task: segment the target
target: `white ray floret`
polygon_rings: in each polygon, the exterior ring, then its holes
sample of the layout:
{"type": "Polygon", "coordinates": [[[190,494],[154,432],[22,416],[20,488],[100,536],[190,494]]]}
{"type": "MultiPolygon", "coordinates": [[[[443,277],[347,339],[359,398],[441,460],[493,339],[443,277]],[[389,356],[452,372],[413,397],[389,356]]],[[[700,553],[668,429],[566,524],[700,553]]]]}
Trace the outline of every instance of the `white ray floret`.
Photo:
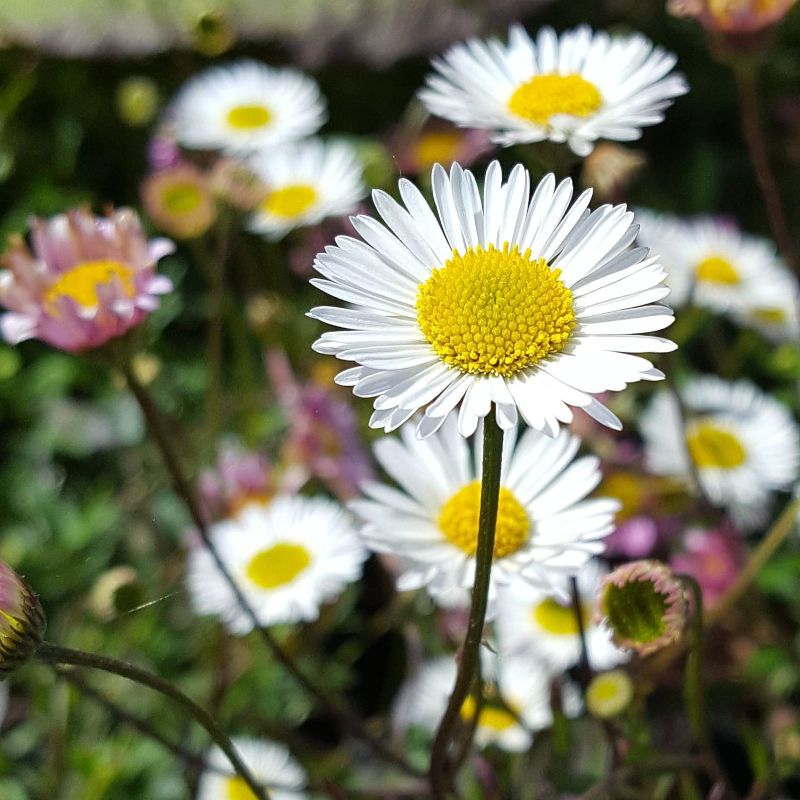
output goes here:
{"type": "Polygon", "coordinates": [[[579,156],[589,155],[598,139],[630,141],[641,137],[641,128],[661,122],[672,99],[689,91],[684,77],[671,71],[676,62],[675,56],[654,45],[641,34],[617,37],[582,26],[558,35],[551,27],[542,28],[533,40],[521,26],[511,26],[507,45],[494,38],[487,40],[473,39],[455,46],[432,63],[435,69],[418,95],[430,112],[462,126],[490,130],[494,141],[504,145],[544,141],[565,142],[579,156]]]}
{"type": "Polygon", "coordinates": [[[266,196],[249,218],[248,227],[253,232],[262,234],[269,239],[278,240],[295,228],[316,224],[327,217],[349,214],[366,193],[362,178],[362,169],[355,150],[343,142],[324,143],[318,139],[310,139],[303,142],[259,152],[248,159],[249,167],[263,182],[267,190],[266,196]]]}
{"type": "Polygon", "coordinates": [[[322,305],[309,315],[339,329],[322,334],[313,349],[359,364],[337,375],[337,383],[352,386],[356,396],[376,397],[370,425],[391,432],[425,407],[417,429],[421,437],[436,431],[450,410],[459,407],[459,431],[468,437],[494,404],[502,428],[512,428],[520,416],[530,426],[553,434],[573,417],[570,406],[580,407],[604,425],[620,428],[619,420],[592,395],[622,388],[637,380],[660,380],[664,375],[638,353],[674,350],[671,341],[646,334],[663,329],[674,320],[671,310],[658,302],[669,292],[662,283],[664,268],[642,248],[630,249],[638,230],[625,206],[604,206],[589,212],[590,190],[573,199],[572,181],[546,176],[531,193],[529,173],[518,164],[504,183],[498,162],[488,167],[482,193],[473,174],[454,163],[448,175],[439,164],[433,168],[432,183],[436,214],[411,182],[401,179],[399,190],[404,206],[378,190],[372,196],[384,223],[363,215],[351,219],[363,241],[343,235],[316,257],[314,285],[350,305],[346,309],[322,305]]]}
{"type": "MultiPolygon", "coordinates": [[[[437,434],[423,440],[417,439],[408,425],[401,429],[400,437],[385,437],[375,444],[376,459],[401,490],[371,480],[361,487],[366,498],[351,501],[350,506],[364,522],[361,533],[370,549],[399,557],[400,571],[397,583],[400,590],[426,589],[435,601],[445,607],[467,607],[474,578],[480,494],[480,446],[473,451],[457,430],[456,414],[451,413],[437,434]]],[[[493,617],[498,587],[517,578],[544,592],[565,596],[563,576],[576,574],[589,559],[604,550],[603,538],[611,532],[618,501],[608,498],[583,499],[600,483],[598,460],[590,455],[574,460],[580,441],[563,429],[554,439],[528,428],[517,441],[516,428],[505,433],[498,517],[489,592],[489,617],[493,617]]]]}
{"type": "MultiPolygon", "coordinates": [[[[347,584],[358,579],[366,553],[349,516],[341,506],[325,497],[282,496],[274,499],[268,505],[248,504],[237,516],[215,524],[211,527],[211,540],[222,561],[261,625],[267,625],[317,619],[321,604],[338,596],[347,584]]],[[[190,552],[187,568],[187,583],[194,608],[199,614],[219,614],[231,632],[240,636],[248,633],[253,627],[251,618],[239,604],[231,588],[206,548],[198,546],[190,552]]]]}
{"type": "MultiPolygon", "coordinates": [[[[266,787],[272,800],[306,800],[310,796],[304,789],[308,782],[305,771],[292,757],[284,745],[270,741],[241,737],[235,737],[232,742],[238,753],[257,781],[266,787]]],[[[199,778],[196,800],[230,800],[253,797],[253,793],[241,777],[236,776],[229,759],[217,745],[209,751],[206,760],[207,768],[199,778]]]]}
{"type": "Polygon", "coordinates": [[[679,476],[689,480],[695,471],[705,494],[713,504],[727,508],[740,526],[747,528],[763,524],[769,512],[769,493],[774,490],[790,488],[797,479],[800,460],[800,438],[795,420],[784,405],[746,380],[727,382],[712,375],[693,379],[681,392],[682,411],[677,397],[671,392],[658,392],[640,418],[640,427],[645,443],[645,454],[648,467],[658,474],[679,476]]]}
{"type": "Polygon", "coordinates": [[[293,68],[274,68],[251,60],[243,60],[229,65],[210,68],[189,80],[176,95],[166,112],[166,120],[176,139],[183,146],[191,149],[216,150],[240,154],[299,140],[316,133],[326,118],[325,103],[315,81],[293,68]]]}

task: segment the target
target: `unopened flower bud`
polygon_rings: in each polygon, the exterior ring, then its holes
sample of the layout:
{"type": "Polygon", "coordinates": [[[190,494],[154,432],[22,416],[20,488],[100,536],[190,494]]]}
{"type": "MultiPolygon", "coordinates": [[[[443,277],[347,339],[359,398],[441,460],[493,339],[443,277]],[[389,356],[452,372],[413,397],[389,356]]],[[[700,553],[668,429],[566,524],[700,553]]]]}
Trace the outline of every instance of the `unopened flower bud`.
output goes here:
{"type": "Polygon", "coordinates": [[[649,655],[675,642],[680,638],[689,614],[689,604],[682,582],[665,564],[654,560],[639,560],[622,565],[604,577],[598,599],[598,616],[605,619],[612,632],[615,643],[620,647],[634,650],[641,655],[649,655]]]}
{"type": "Polygon", "coordinates": [[[41,643],[45,627],[45,620],[42,608],[37,596],[24,580],[4,562],[0,560],[0,681],[18,666],[31,658],[41,643]]]}

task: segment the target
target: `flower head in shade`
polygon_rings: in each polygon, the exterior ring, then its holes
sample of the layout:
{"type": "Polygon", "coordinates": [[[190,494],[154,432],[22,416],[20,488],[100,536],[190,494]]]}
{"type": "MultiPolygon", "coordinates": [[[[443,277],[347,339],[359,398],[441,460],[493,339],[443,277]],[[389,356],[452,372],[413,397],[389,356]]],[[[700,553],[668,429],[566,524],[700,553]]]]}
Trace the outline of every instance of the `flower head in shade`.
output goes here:
{"type": "Polygon", "coordinates": [[[640,560],[622,565],[604,577],[597,600],[597,617],[605,620],[618,647],[631,649],[644,656],[651,654],[677,641],[683,632],[690,611],[688,598],[681,582],[667,566],[655,560],[640,560]]]}
{"type": "Polygon", "coordinates": [[[244,60],[225,66],[211,68],[189,80],[174,98],[166,114],[178,142],[186,148],[208,150],[219,149],[233,153],[250,152],[301,139],[315,133],[326,119],[325,104],[316,82],[293,68],[272,68],[253,61],[244,60]]]}
{"type": "MultiPolygon", "coordinates": [[[[532,590],[520,581],[516,581],[498,596],[498,612],[495,621],[499,653],[510,653],[545,662],[555,671],[563,671],[578,663],[581,655],[580,628],[572,603],[564,598],[571,594],[567,578],[562,578],[563,585],[559,593],[559,599],[548,592],[532,590]]],[[[603,575],[609,571],[594,558],[583,566],[577,576],[578,591],[581,602],[581,620],[588,652],[589,663],[593,669],[608,669],[626,660],[628,656],[613,644],[609,628],[593,619],[594,603],[603,575]]]]}
{"type": "Polygon", "coordinates": [[[670,565],[675,572],[688,574],[694,577],[701,588],[704,606],[713,606],[716,602],[734,582],[745,562],[746,550],[742,538],[731,525],[725,524],[716,529],[692,528],[686,531],[682,539],[683,551],[674,554],[670,559],[670,565]]]}
{"type": "MultiPolygon", "coordinates": [[[[401,486],[403,491],[372,481],[361,486],[366,498],[350,502],[351,507],[365,522],[361,533],[370,549],[399,556],[404,567],[397,584],[400,590],[424,589],[444,607],[468,605],[468,589],[473,585],[480,499],[480,447],[471,454],[467,442],[459,435],[454,413],[434,436],[419,441],[407,425],[401,431],[401,438],[386,437],[375,444],[375,457],[386,472],[401,486]]],[[[603,537],[611,532],[618,502],[609,498],[583,500],[600,480],[597,458],[586,456],[573,462],[580,441],[563,429],[554,439],[527,428],[517,442],[516,429],[506,432],[489,599],[489,615],[493,615],[498,586],[519,578],[538,588],[565,596],[561,576],[577,573],[593,555],[603,551],[603,537]]]]}
{"type": "Polygon", "coordinates": [[[45,628],[44,614],[38,597],[23,579],[4,562],[0,560],[0,681],[18,666],[31,658],[41,643],[45,628]]]}
{"type": "Polygon", "coordinates": [[[619,38],[582,26],[558,36],[551,27],[542,28],[534,41],[520,25],[511,26],[507,46],[494,38],[487,41],[476,39],[454,46],[433,64],[435,70],[418,95],[430,112],[463,126],[488,129],[496,142],[506,145],[544,141],[565,142],[579,156],[589,155],[598,139],[629,141],[641,138],[641,128],[663,121],[664,111],[676,97],[689,91],[683,76],[670,73],[677,59],[639,34],[619,38]]]}
{"type": "Polygon", "coordinates": [[[178,239],[187,239],[199,237],[209,229],[216,219],[216,208],[207,176],[196,167],[185,161],[152,174],[143,181],[141,188],[142,203],[147,214],[159,229],[178,239]]]}
{"type": "MultiPolygon", "coordinates": [[[[305,800],[310,796],[303,790],[308,781],[305,771],[292,757],[284,745],[268,741],[234,736],[232,743],[255,779],[266,787],[272,800],[305,800]]],[[[242,778],[236,775],[227,757],[219,747],[215,746],[209,752],[206,759],[207,768],[200,777],[196,800],[250,800],[255,796],[242,778]]]]}
{"type": "MultiPolygon", "coordinates": [[[[468,696],[461,707],[460,715],[463,722],[469,724],[478,713],[475,737],[476,744],[482,748],[492,744],[508,752],[521,752],[527,750],[531,743],[533,731],[548,727],[552,722],[550,702],[550,675],[543,665],[519,657],[500,660],[484,657],[488,674],[480,709],[474,695],[468,696]]],[[[401,730],[414,726],[430,731],[435,730],[445,709],[456,677],[457,667],[454,658],[445,656],[424,663],[400,690],[393,715],[395,727],[401,730]]]]}
{"type": "Polygon", "coordinates": [[[315,267],[323,277],[311,283],[349,304],[347,309],[326,306],[313,309],[309,315],[343,330],[324,333],[313,346],[317,351],[359,364],[337,376],[337,383],[353,386],[356,396],[376,397],[370,425],[392,431],[424,407],[417,431],[423,437],[435,432],[451,410],[460,404],[459,431],[470,436],[494,403],[501,428],[510,429],[520,416],[529,426],[555,434],[561,422],[572,421],[570,406],[578,406],[607,426],[620,427],[618,419],[591,395],[608,390],[622,390],[628,382],[661,379],[664,375],[635,352],[673,350],[669,340],[640,335],[665,328],[673,320],[671,310],[657,303],[668,291],[662,283],[662,267],[644,251],[629,247],[637,231],[624,205],[588,211],[589,190],[572,202],[572,184],[546,175],[531,195],[530,176],[519,164],[504,184],[498,162],[490,164],[482,195],[473,174],[454,163],[449,175],[437,164],[431,178],[438,219],[417,189],[404,178],[398,184],[404,208],[380,190],[372,196],[385,225],[363,215],[351,219],[363,241],[343,236],[316,258],[315,267]]]}
{"type": "Polygon", "coordinates": [[[769,241],[742,233],[733,222],[727,219],[704,216],[688,219],[637,210],[637,220],[640,225],[638,241],[657,254],[667,270],[667,281],[671,289],[670,301],[676,308],[689,304],[706,307],[718,312],[743,314],[749,310],[768,307],[775,302],[776,295],[797,295],[797,289],[788,289],[795,281],[769,241]]]}
{"type": "Polygon", "coordinates": [[[36,337],[62,350],[77,352],[100,346],[110,339],[120,336],[139,323],[159,305],[158,296],[172,291],[171,280],[155,272],[156,261],[173,250],[173,244],[165,239],[147,240],[135,211],[124,209],[111,212],[105,217],[95,217],[87,210],[79,209],[44,220],[36,218],[32,223],[32,253],[21,238],[15,238],[1,260],[6,269],[0,272],[0,303],[10,311],[0,318],[0,333],[12,344],[36,337]]]}
{"type": "Polygon", "coordinates": [[[595,675],[587,687],[585,695],[587,709],[593,716],[603,719],[611,718],[619,715],[630,705],[634,694],[634,686],[632,680],[624,670],[616,669],[595,675]]]}
{"type": "MultiPolygon", "coordinates": [[[[235,517],[213,524],[210,536],[217,552],[261,624],[267,625],[317,619],[321,603],[334,599],[350,583],[358,579],[366,553],[345,511],[336,503],[323,497],[312,498],[296,495],[277,497],[266,507],[249,504],[235,517]]],[[[252,621],[238,603],[226,580],[206,548],[194,548],[189,554],[187,581],[194,608],[199,614],[220,614],[231,633],[245,635],[252,629],[252,621]]]]}
{"type": "Polygon", "coordinates": [[[318,139],[311,140],[257,153],[247,161],[253,172],[265,185],[266,195],[249,217],[248,229],[274,240],[280,239],[293,229],[315,224],[330,216],[340,216],[351,212],[366,192],[362,179],[362,170],[355,150],[343,142],[324,143],[318,139]]]}
{"type": "Polygon", "coordinates": [[[779,22],[788,12],[794,4],[796,0],[668,0],[667,11],[674,16],[696,18],[707,30],[733,34],[745,34],[752,33],[779,22]]]}
{"type": "Polygon", "coordinates": [[[705,376],[691,380],[680,393],[683,414],[674,393],[658,392],[640,417],[640,427],[645,443],[645,454],[648,467],[658,474],[679,476],[688,480],[695,470],[704,493],[714,505],[727,508],[737,523],[746,528],[755,527],[764,521],[769,512],[769,495],[772,490],[789,488],[797,478],[800,464],[800,435],[795,421],[787,408],[746,380],[728,382],[713,376],[705,376]]]}

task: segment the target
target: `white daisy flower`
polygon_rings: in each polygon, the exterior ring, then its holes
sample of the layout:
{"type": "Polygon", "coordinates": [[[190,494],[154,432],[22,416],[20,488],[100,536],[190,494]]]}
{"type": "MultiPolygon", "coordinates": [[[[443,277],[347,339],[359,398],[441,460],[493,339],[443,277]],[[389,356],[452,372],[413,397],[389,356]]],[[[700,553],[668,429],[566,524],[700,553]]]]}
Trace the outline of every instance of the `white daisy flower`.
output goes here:
{"type": "MultiPolygon", "coordinates": [[[[240,737],[233,738],[232,742],[244,763],[248,766],[256,780],[267,787],[271,800],[306,800],[309,796],[303,789],[307,783],[307,776],[301,766],[294,760],[285,746],[274,742],[240,737]]],[[[209,751],[206,760],[208,769],[200,776],[196,800],[248,800],[255,795],[242,778],[236,775],[230,762],[222,750],[216,746],[209,751]]]]}
{"type": "MultiPolygon", "coordinates": [[[[543,666],[526,660],[512,658],[498,663],[484,652],[482,660],[487,672],[483,698],[475,732],[475,743],[480,748],[494,745],[508,752],[524,752],[530,747],[533,731],[544,729],[552,724],[552,713],[550,705],[550,675],[543,666]]],[[[394,706],[393,721],[396,729],[405,730],[413,725],[434,733],[445,710],[456,679],[457,667],[453,657],[443,656],[423,664],[412,678],[401,688],[394,706]]],[[[459,711],[465,723],[473,720],[477,705],[475,696],[468,696],[459,711]]]]}
{"type": "Polygon", "coordinates": [[[267,195],[250,217],[248,226],[251,231],[262,234],[272,240],[280,239],[292,229],[315,224],[330,216],[343,215],[351,212],[366,192],[362,179],[362,168],[354,149],[343,142],[324,144],[320,139],[311,140],[257,153],[247,161],[253,172],[267,187],[267,195]]]}
{"type": "MultiPolygon", "coordinates": [[[[525,582],[516,581],[498,594],[498,609],[495,625],[500,653],[517,655],[545,661],[555,672],[562,672],[578,663],[581,656],[581,644],[578,624],[572,603],[557,599],[550,593],[532,589],[525,582]]],[[[596,624],[594,620],[594,602],[600,587],[601,578],[609,571],[598,559],[592,559],[583,566],[577,576],[578,591],[581,599],[581,614],[590,665],[594,669],[606,670],[628,659],[628,655],[613,644],[610,631],[605,624],[596,624]]],[[[565,584],[559,594],[562,598],[570,595],[569,578],[563,578],[565,584]]]]}
{"type": "Polygon", "coordinates": [[[770,490],[788,489],[797,478],[800,459],[800,442],[797,425],[786,407],[745,380],[730,383],[713,376],[695,378],[680,394],[686,415],[685,430],[677,398],[670,392],[658,392],[640,418],[640,429],[644,439],[647,467],[658,474],[689,477],[693,463],[704,493],[714,505],[727,508],[739,524],[745,527],[754,527],[763,522],[768,512],[767,500],[770,490]]]}
{"type": "Polygon", "coordinates": [[[645,211],[636,211],[640,227],[638,241],[658,255],[667,272],[666,280],[671,289],[670,302],[676,307],[692,304],[739,317],[748,316],[758,309],[774,307],[776,296],[789,294],[793,301],[797,296],[796,282],[783,261],[776,253],[775,246],[767,240],[744,234],[728,219],[704,216],[687,219],[645,211]]]}
{"type": "Polygon", "coordinates": [[[314,267],[325,277],[311,280],[317,287],[351,305],[346,309],[325,306],[313,309],[309,315],[344,330],[325,332],[314,345],[315,350],[360,364],[337,375],[337,383],[353,386],[356,396],[376,397],[370,426],[394,430],[427,405],[416,432],[423,437],[434,432],[460,402],[459,431],[468,437],[495,403],[499,425],[507,430],[515,426],[519,414],[529,426],[555,434],[560,423],[573,420],[569,405],[578,406],[606,426],[621,428],[620,421],[591,395],[608,390],[622,390],[630,381],[663,379],[663,374],[635,352],[674,350],[670,341],[642,334],[666,328],[673,320],[671,309],[656,303],[669,292],[662,283],[663,269],[643,248],[629,249],[638,229],[624,206],[603,206],[589,213],[590,189],[582,193],[570,207],[573,183],[546,175],[530,197],[530,175],[518,164],[503,184],[500,165],[494,161],[488,168],[482,198],[473,174],[454,163],[449,176],[440,165],[433,166],[432,185],[439,220],[411,182],[401,179],[398,187],[406,209],[379,190],[372,197],[387,226],[367,216],[352,217],[353,225],[365,241],[343,236],[316,258],[314,267]]]}
{"type": "Polygon", "coordinates": [[[254,61],[244,60],[225,66],[211,68],[190,79],[180,90],[168,108],[166,117],[177,141],[185,147],[195,149],[217,149],[233,153],[247,152],[301,139],[317,132],[326,118],[325,103],[315,82],[297,70],[290,68],[272,68],[254,61]]]}
{"type": "MultiPolygon", "coordinates": [[[[317,619],[321,603],[334,599],[347,584],[359,578],[366,552],[349,517],[338,504],[324,497],[295,496],[277,496],[268,506],[254,504],[246,505],[236,517],[214,524],[211,528],[212,543],[260,623],[266,625],[317,619]]],[[[190,552],[187,568],[187,583],[195,611],[200,614],[220,614],[231,633],[246,635],[252,628],[251,620],[238,603],[228,583],[218,569],[206,548],[198,547],[190,552]]]]}
{"type": "MultiPolygon", "coordinates": [[[[349,505],[365,522],[361,532],[369,548],[401,557],[403,564],[397,587],[402,591],[423,588],[444,607],[467,606],[474,578],[481,486],[480,437],[476,437],[473,458],[466,440],[458,434],[455,414],[451,414],[437,434],[423,441],[416,438],[408,425],[401,430],[401,437],[384,437],[373,446],[377,460],[403,491],[370,480],[361,486],[366,498],[353,500],[349,505]]],[[[612,531],[614,513],[621,504],[612,498],[584,499],[601,481],[597,458],[588,456],[572,462],[581,442],[564,429],[554,439],[527,428],[517,443],[516,428],[505,433],[499,502],[489,594],[489,618],[493,613],[498,585],[507,584],[516,576],[543,590],[564,594],[560,576],[575,574],[594,555],[604,550],[602,539],[612,531]]]]}
{"type": "Polygon", "coordinates": [[[558,36],[550,26],[540,29],[534,42],[520,25],[510,27],[508,46],[493,38],[486,41],[475,39],[454,46],[441,58],[433,60],[435,72],[426,79],[426,86],[418,95],[430,112],[465,127],[493,130],[493,140],[503,145],[544,141],[566,142],[575,154],[583,157],[591,153],[598,138],[627,142],[641,138],[641,128],[661,122],[672,99],[689,91],[684,77],[678,74],[670,74],[677,57],[654,45],[640,33],[620,38],[582,26],[558,36]]]}

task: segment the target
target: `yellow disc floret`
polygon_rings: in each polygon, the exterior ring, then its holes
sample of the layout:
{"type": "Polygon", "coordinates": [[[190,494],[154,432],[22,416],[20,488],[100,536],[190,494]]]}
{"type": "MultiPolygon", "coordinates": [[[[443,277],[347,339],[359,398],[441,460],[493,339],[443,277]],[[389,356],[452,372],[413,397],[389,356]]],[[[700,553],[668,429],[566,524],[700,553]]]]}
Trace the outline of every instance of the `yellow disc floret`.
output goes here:
{"type": "Polygon", "coordinates": [[[687,436],[687,444],[690,455],[697,467],[704,468],[732,469],[742,465],[746,459],[746,451],[737,437],[729,431],[708,422],[702,422],[691,429],[687,436]]]}
{"type": "Polygon", "coordinates": [[[259,552],[252,558],[247,567],[247,577],[261,589],[273,589],[291,582],[310,565],[311,558],[307,549],[301,545],[284,542],[274,544],[271,548],[259,552]]]}
{"type": "Polygon", "coordinates": [[[447,165],[455,161],[463,135],[455,131],[433,131],[421,135],[414,148],[414,153],[420,170],[431,167],[436,163],[447,165]]]}
{"type": "Polygon", "coordinates": [[[273,215],[289,219],[299,216],[315,203],[317,196],[315,189],[308,185],[299,184],[282,188],[271,192],[263,202],[263,207],[266,212],[273,215]]]}
{"type": "MultiPolygon", "coordinates": [[[[533,607],[532,614],[535,624],[549,633],[560,636],[577,636],[580,631],[577,617],[574,610],[571,606],[563,606],[551,598],[547,598],[533,607]]],[[[591,616],[590,610],[584,606],[581,610],[581,622],[584,629],[588,626],[591,616]]]]}
{"type": "MultiPolygon", "coordinates": [[[[438,525],[445,538],[468,555],[474,555],[477,548],[478,527],[481,483],[476,480],[462,488],[446,502],[439,516],[438,525]]],[[[516,499],[510,490],[501,486],[500,491],[493,554],[493,558],[498,559],[512,554],[521,548],[529,538],[531,530],[530,521],[524,508],[516,499]]]]}
{"type": "Polygon", "coordinates": [[[256,796],[252,790],[247,784],[241,776],[226,778],[225,785],[225,792],[226,800],[256,800],[256,796]]]}
{"type": "Polygon", "coordinates": [[[200,189],[196,183],[185,181],[177,181],[177,182],[169,184],[163,190],[161,199],[166,210],[175,215],[186,214],[196,210],[200,206],[204,199],[200,189]]]}
{"type": "Polygon", "coordinates": [[[134,297],[136,293],[133,279],[134,271],[120,262],[109,260],[96,260],[84,262],[65,272],[47,289],[43,296],[43,304],[51,314],[58,315],[57,301],[62,297],[70,297],[79,307],[87,309],[97,307],[99,302],[97,286],[110,283],[116,279],[127,297],[134,297]]]}
{"type": "Polygon", "coordinates": [[[732,285],[737,285],[740,281],[740,277],[736,269],[728,260],[718,256],[710,256],[699,263],[696,268],[696,276],[699,281],[732,285]]]}
{"type": "Polygon", "coordinates": [[[531,260],[529,249],[523,255],[515,244],[512,250],[507,242],[501,250],[491,245],[485,251],[482,247],[470,248],[463,256],[457,253],[418,287],[416,307],[420,329],[440,358],[448,364],[468,373],[510,376],[563,349],[576,323],[571,292],[560,280],[560,270],[551,268],[544,259],[531,260]]]}
{"type": "MultiPolygon", "coordinates": [[[[478,726],[497,732],[501,732],[510,728],[518,723],[515,717],[509,710],[496,706],[483,704],[478,715],[478,726]]],[[[460,715],[463,720],[468,723],[474,719],[477,703],[471,695],[464,700],[460,710],[460,715]]]]}
{"type": "Polygon", "coordinates": [[[230,126],[234,128],[244,130],[260,128],[266,125],[270,122],[272,116],[269,110],[263,106],[259,105],[242,105],[232,108],[227,115],[227,121],[230,126]]]}
{"type": "Polygon", "coordinates": [[[565,114],[584,118],[597,111],[602,106],[602,96],[597,87],[577,74],[561,75],[553,74],[535,76],[515,90],[508,103],[509,110],[514,114],[532,122],[537,125],[546,126],[554,114],[565,114]]]}

